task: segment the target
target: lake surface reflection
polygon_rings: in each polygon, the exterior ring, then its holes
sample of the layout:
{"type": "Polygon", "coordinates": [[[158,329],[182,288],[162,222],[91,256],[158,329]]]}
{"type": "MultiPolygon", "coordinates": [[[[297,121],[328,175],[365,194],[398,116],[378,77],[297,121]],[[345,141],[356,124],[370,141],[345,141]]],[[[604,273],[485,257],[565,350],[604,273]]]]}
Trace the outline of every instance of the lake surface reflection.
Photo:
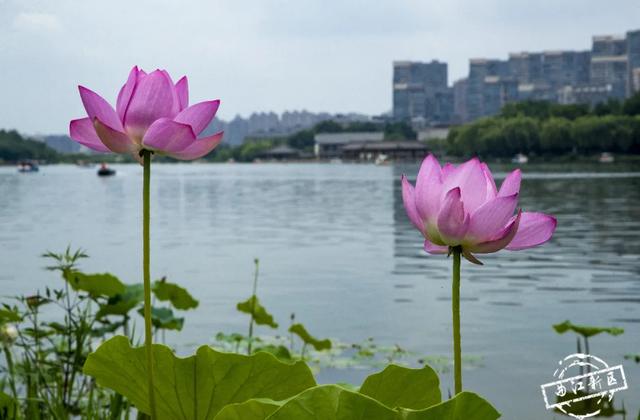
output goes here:
{"type": "MultiPolygon", "coordinates": [[[[417,165],[384,167],[342,164],[191,165],[155,165],[152,170],[152,277],[165,275],[189,288],[201,300],[200,308],[188,314],[184,332],[166,339],[185,354],[220,331],[245,331],[247,320],[235,313],[235,303],[250,294],[254,256],[262,259],[259,295],[283,326],[292,312],[316,334],[353,342],[372,336],[380,343],[395,344],[426,355],[450,355],[451,340],[449,259],[423,254],[421,239],[405,217],[400,194],[400,174],[416,174],[417,165]]],[[[527,165],[521,193],[522,209],[551,213],[558,217],[559,227],[551,243],[541,248],[484,256],[484,268],[463,264],[462,301],[463,353],[482,358],[481,366],[464,372],[465,387],[489,398],[508,419],[538,419],[555,417],[545,411],[539,386],[551,380],[558,360],[575,351],[575,337],[555,334],[550,325],[569,319],[576,323],[622,326],[627,331],[620,337],[599,336],[591,340],[591,352],[613,365],[624,364],[630,389],[617,395],[616,406],[623,401],[631,419],[640,411],[640,367],[622,356],[640,352],[640,171],[618,165],[585,167],[527,165]]],[[[3,295],[30,293],[61,281],[55,274],[43,271],[44,261],[37,256],[46,250],[61,250],[69,244],[86,249],[91,256],[83,265],[86,271],[111,271],[126,282],[141,282],[141,168],[135,165],[115,165],[118,175],[108,179],[97,178],[94,171],[71,166],[42,167],[38,174],[18,174],[14,168],[0,168],[0,285],[3,295]]],[[[321,374],[319,380],[361,382],[367,371],[329,371],[321,374]]],[[[441,377],[444,396],[452,386],[449,373],[441,377]]],[[[507,168],[493,166],[493,173],[503,179],[507,168]]]]}

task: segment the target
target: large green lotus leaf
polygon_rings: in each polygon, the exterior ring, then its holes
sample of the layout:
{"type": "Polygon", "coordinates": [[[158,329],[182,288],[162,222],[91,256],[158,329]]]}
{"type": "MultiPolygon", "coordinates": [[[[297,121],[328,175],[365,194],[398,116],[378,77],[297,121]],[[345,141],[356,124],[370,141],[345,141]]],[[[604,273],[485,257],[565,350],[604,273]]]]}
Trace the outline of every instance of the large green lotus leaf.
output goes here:
{"type": "Polygon", "coordinates": [[[500,418],[500,413],[488,402],[476,394],[471,392],[462,392],[451,399],[422,410],[412,410],[400,409],[400,415],[397,419],[408,420],[494,420],[500,418]]]}
{"type": "Polygon", "coordinates": [[[399,407],[418,410],[430,407],[441,402],[441,396],[438,377],[435,371],[428,366],[418,369],[412,369],[391,364],[386,367],[383,371],[369,376],[365,380],[359,392],[376,400],[391,408],[399,407]]]}
{"type": "MultiPolygon", "coordinates": [[[[212,420],[225,405],[243,402],[253,398],[267,398],[275,400],[284,400],[316,385],[309,368],[302,361],[291,364],[281,362],[268,353],[260,352],[251,356],[218,352],[207,346],[200,347],[195,355],[185,358],[177,358],[167,346],[155,344],[153,348],[154,358],[154,371],[158,420],[212,420]]],[[[127,337],[116,336],[102,344],[97,350],[89,355],[84,367],[84,373],[95,378],[99,385],[114,390],[129,399],[143,412],[149,412],[145,348],[131,348],[127,337]]]]}
{"type": "Polygon", "coordinates": [[[306,390],[288,401],[266,419],[273,420],[288,420],[292,419],[301,420],[337,420],[358,419],[397,420],[399,413],[371,398],[362,394],[350,391],[337,385],[323,385],[306,390]]]}
{"type": "Polygon", "coordinates": [[[568,331],[572,331],[587,338],[593,336],[597,335],[601,333],[607,333],[611,335],[616,336],[624,333],[624,329],[616,327],[598,327],[579,325],[572,324],[570,321],[567,320],[562,323],[554,325],[552,326],[557,333],[562,334],[568,331]]]}
{"type": "Polygon", "coordinates": [[[167,282],[163,279],[158,281],[154,282],[152,290],[156,297],[161,301],[170,301],[172,306],[177,309],[184,310],[192,309],[197,307],[199,303],[187,290],[174,283],[167,282]]]}
{"type": "Polygon", "coordinates": [[[273,328],[278,328],[278,324],[274,320],[273,316],[267,312],[266,308],[261,305],[259,299],[254,295],[246,300],[237,304],[237,310],[241,312],[246,313],[252,316],[257,325],[267,325],[273,328]]]}
{"type": "Polygon", "coordinates": [[[474,393],[462,392],[452,399],[430,407],[419,410],[414,410],[399,408],[394,410],[378,401],[360,393],[351,391],[337,385],[321,385],[304,391],[296,396],[284,401],[277,401],[262,399],[249,400],[243,403],[226,406],[218,415],[215,420],[340,420],[360,419],[365,420],[371,419],[380,420],[494,420],[499,418],[500,414],[485,400],[474,393]]]}
{"type": "Polygon", "coordinates": [[[258,346],[253,349],[252,353],[255,353],[261,351],[269,353],[274,355],[278,359],[282,361],[291,361],[292,357],[290,352],[288,348],[282,345],[270,344],[266,344],[258,346]]]}
{"type": "Polygon", "coordinates": [[[303,324],[298,323],[291,325],[288,331],[292,333],[297,335],[306,344],[313,345],[314,349],[318,351],[331,349],[332,345],[331,340],[327,339],[320,340],[310,335],[307,331],[303,324]]]}
{"type": "MultiPolygon", "coordinates": [[[[170,308],[161,308],[151,307],[151,316],[152,324],[155,328],[169,330],[174,330],[181,331],[184,325],[185,318],[176,317],[173,312],[170,308]]],[[[138,311],[140,315],[144,317],[144,308],[140,308],[138,311]]]]}
{"type": "Polygon", "coordinates": [[[125,292],[125,286],[118,278],[113,275],[108,273],[94,274],[87,274],[77,271],[72,271],[66,270],[63,275],[64,278],[72,288],[74,291],[83,291],[88,293],[94,297],[111,297],[125,292]]]}
{"type": "Polygon", "coordinates": [[[135,284],[131,285],[126,285],[125,290],[122,294],[118,294],[109,298],[107,304],[101,305],[96,315],[98,319],[108,315],[113,315],[124,316],[141,302],[143,301],[144,295],[144,289],[142,284],[135,284]]]}
{"type": "Polygon", "coordinates": [[[253,399],[240,403],[231,404],[227,405],[216,415],[214,420],[263,420],[267,418],[275,411],[283,405],[284,401],[275,401],[268,399],[258,398],[260,399],[253,399]]]}

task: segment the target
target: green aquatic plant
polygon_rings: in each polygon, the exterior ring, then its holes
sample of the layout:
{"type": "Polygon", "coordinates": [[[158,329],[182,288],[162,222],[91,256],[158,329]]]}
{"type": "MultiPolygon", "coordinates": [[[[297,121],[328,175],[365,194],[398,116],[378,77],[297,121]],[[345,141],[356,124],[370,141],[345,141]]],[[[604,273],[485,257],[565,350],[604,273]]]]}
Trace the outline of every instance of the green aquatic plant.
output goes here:
{"type": "MultiPolygon", "coordinates": [[[[0,345],[5,361],[0,364],[0,419],[66,419],[72,417],[118,419],[131,413],[132,403],[122,395],[97,385],[93,379],[82,372],[86,359],[96,346],[116,334],[122,333],[134,342],[139,339],[129,326],[131,313],[142,304],[142,285],[127,285],[111,273],[89,274],[81,270],[79,263],[89,256],[81,250],[75,251],[68,248],[62,253],[46,252],[43,257],[52,262],[46,269],[59,273],[63,283],[61,288],[47,288],[41,293],[13,298],[0,306],[0,345]]],[[[197,302],[185,288],[163,279],[155,283],[155,290],[171,307],[190,308],[197,306],[197,302]]]]}
{"type": "MultiPolygon", "coordinates": [[[[147,381],[145,348],[132,348],[130,342],[137,339],[133,331],[127,338],[117,334],[130,329],[124,319],[141,306],[141,285],[127,285],[111,274],[86,274],[78,266],[69,249],[61,254],[48,253],[59,263],[49,268],[60,272],[65,287],[18,299],[16,306],[5,304],[0,307],[0,342],[8,355],[0,377],[0,419],[66,419],[75,417],[105,419],[126,419],[137,413],[143,419],[151,410],[147,381]],[[68,310],[60,321],[43,317],[41,311],[48,306],[56,306],[68,310]],[[94,352],[95,345],[103,342],[94,352]]],[[[289,418],[300,410],[310,410],[303,418],[342,419],[356,417],[360,414],[381,415],[396,419],[454,419],[453,414],[471,417],[484,412],[489,420],[498,415],[488,403],[474,394],[464,393],[442,403],[437,375],[430,367],[411,369],[395,365],[388,366],[381,372],[369,376],[360,387],[342,385],[318,386],[306,362],[317,363],[324,357],[339,364],[340,352],[366,352],[370,361],[383,354],[378,363],[406,352],[397,346],[380,346],[370,339],[360,345],[348,345],[335,340],[314,338],[301,323],[294,323],[289,330],[311,349],[305,356],[290,353],[286,346],[288,336],[252,337],[236,334],[219,335],[219,339],[236,346],[236,354],[241,352],[238,343],[254,343],[251,356],[223,353],[206,346],[200,347],[194,355],[186,358],[177,357],[170,348],[155,343],[153,347],[156,370],[157,419],[224,419],[235,413],[242,419],[289,418]]],[[[166,302],[172,309],[196,307],[198,301],[185,289],[164,279],[154,283],[158,301],[166,302]]]]}
{"type": "Polygon", "coordinates": [[[632,360],[636,363],[640,363],[640,353],[636,354],[628,354],[623,357],[627,360],[632,360]]]}
{"type": "MultiPolygon", "coordinates": [[[[86,376],[82,374],[82,366],[95,344],[118,328],[102,322],[96,316],[98,306],[124,287],[116,277],[109,274],[86,274],[78,270],[78,263],[88,255],[80,250],[73,252],[68,248],[62,253],[46,252],[43,257],[54,262],[46,268],[60,273],[64,283],[62,288],[46,288],[43,293],[14,298],[15,304],[4,303],[0,315],[0,333],[5,359],[5,373],[11,394],[4,393],[0,398],[0,419],[64,419],[90,411],[101,416],[102,408],[113,394],[108,391],[95,388],[95,384],[86,376]],[[49,314],[45,317],[42,313],[44,309],[49,314]]],[[[116,415],[115,406],[112,412],[116,415]]]]}
{"type": "Polygon", "coordinates": [[[291,334],[295,334],[297,336],[302,340],[303,344],[300,357],[304,359],[307,346],[310,345],[317,351],[330,350],[332,346],[331,340],[327,339],[318,339],[309,334],[304,325],[300,323],[297,323],[290,326],[288,330],[291,334]]]}
{"type": "Polygon", "coordinates": [[[160,301],[168,301],[175,309],[182,310],[188,310],[197,308],[200,302],[197,300],[184,288],[175,283],[167,282],[166,277],[164,277],[153,284],[152,291],[156,298],[160,301]]]}
{"type": "Polygon", "coordinates": [[[563,334],[569,331],[571,331],[583,338],[585,353],[590,354],[589,343],[589,338],[600,334],[605,333],[614,336],[620,335],[624,333],[624,329],[616,327],[599,327],[573,324],[568,320],[552,326],[555,331],[559,334],[563,334]]]}
{"type": "Polygon", "coordinates": [[[248,339],[247,354],[252,354],[252,345],[254,333],[254,324],[268,326],[274,329],[278,329],[278,324],[275,322],[273,317],[260,302],[257,295],[257,291],[259,271],[259,258],[254,258],[254,275],[252,293],[251,297],[244,301],[237,304],[235,308],[239,311],[250,315],[248,334],[248,339]]]}

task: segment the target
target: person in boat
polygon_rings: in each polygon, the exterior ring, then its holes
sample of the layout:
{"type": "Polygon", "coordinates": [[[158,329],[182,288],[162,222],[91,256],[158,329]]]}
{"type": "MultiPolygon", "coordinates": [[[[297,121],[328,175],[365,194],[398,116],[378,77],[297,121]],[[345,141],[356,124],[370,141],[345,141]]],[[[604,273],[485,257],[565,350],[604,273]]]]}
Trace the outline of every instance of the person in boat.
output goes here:
{"type": "Polygon", "coordinates": [[[102,162],[98,171],[98,175],[101,176],[108,176],[113,175],[115,174],[115,170],[108,167],[106,163],[102,162]]]}

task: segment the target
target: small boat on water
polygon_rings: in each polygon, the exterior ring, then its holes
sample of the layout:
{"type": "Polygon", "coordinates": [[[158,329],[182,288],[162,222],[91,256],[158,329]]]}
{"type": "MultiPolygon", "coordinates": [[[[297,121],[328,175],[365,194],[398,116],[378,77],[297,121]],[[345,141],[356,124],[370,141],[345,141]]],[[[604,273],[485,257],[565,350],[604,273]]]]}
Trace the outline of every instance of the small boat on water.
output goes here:
{"type": "Polygon", "coordinates": [[[528,163],[528,157],[525,155],[521,153],[520,153],[516,155],[515,155],[512,160],[511,162],[513,163],[520,164],[524,164],[528,163]]]}
{"type": "Polygon", "coordinates": [[[97,175],[103,177],[108,176],[112,176],[116,174],[116,172],[114,169],[110,168],[104,163],[103,162],[97,172],[97,175]]]}
{"type": "Polygon", "coordinates": [[[615,161],[614,157],[611,153],[605,152],[603,152],[600,156],[598,160],[601,163],[612,163],[615,161]]]}
{"type": "Polygon", "coordinates": [[[34,172],[38,172],[39,168],[38,164],[34,161],[22,161],[18,163],[18,172],[25,173],[34,172]]]}

